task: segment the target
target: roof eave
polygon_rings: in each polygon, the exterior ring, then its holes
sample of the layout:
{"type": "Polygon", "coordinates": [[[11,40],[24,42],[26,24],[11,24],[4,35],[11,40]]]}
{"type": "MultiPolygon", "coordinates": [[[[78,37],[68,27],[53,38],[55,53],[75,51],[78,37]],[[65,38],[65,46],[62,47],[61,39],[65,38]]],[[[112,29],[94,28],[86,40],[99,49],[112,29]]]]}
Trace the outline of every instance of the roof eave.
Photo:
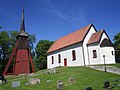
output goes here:
{"type": "Polygon", "coordinates": [[[55,50],[49,51],[49,50],[48,48],[47,54],[54,52],[67,47],[74,45],[78,43],[82,43],[84,41],[79,41],[81,42],[77,42],[73,44],[60,48],[55,50]]]}

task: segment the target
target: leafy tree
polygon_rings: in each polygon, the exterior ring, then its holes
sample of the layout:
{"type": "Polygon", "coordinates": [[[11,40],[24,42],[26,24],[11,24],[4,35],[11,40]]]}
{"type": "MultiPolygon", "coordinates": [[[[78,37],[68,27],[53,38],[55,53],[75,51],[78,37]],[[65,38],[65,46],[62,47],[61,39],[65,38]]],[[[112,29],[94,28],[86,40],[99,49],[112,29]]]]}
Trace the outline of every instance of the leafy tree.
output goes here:
{"type": "Polygon", "coordinates": [[[113,41],[114,39],[114,46],[116,51],[116,55],[115,53],[116,57],[115,55],[116,59],[117,60],[115,61],[120,63],[120,31],[119,33],[115,35],[113,41]]]}
{"type": "Polygon", "coordinates": [[[10,45],[10,39],[8,33],[6,31],[2,31],[1,33],[0,31],[0,60],[6,60],[7,58],[8,53],[8,49],[10,45]]]}
{"type": "Polygon", "coordinates": [[[28,39],[30,50],[32,54],[32,57],[35,57],[34,44],[36,41],[35,35],[31,34],[29,34],[29,38],[28,39]]]}
{"type": "Polygon", "coordinates": [[[53,41],[45,40],[40,40],[36,46],[36,52],[37,56],[35,61],[36,63],[36,68],[39,69],[46,69],[47,67],[47,52],[46,54],[47,51],[53,43],[53,41]]]}
{"type": "Polygon", "coordinates": [[[7,63],[7,61],[10,55],[11,49],[10,50],[11,46],[11,40],[8,33],[6,31],[2,31],[1,33],[0,31],[0,73],[2,73],[3,69],[4,71],[5,66],[7,63]]]}

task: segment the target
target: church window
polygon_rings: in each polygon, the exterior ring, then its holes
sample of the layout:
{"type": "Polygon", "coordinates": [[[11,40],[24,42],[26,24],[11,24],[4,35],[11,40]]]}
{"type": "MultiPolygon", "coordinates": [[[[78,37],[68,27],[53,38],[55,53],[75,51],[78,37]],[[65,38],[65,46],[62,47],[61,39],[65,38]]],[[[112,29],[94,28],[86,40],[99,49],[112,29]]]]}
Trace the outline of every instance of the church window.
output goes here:
{"type": "Polygon", "coordinates": [[[61,55],[59,53],[58,58],[58,63],[61,63],[61,55]]]}
{"type": "Polygon", "coordinates": [[[93,50],[93,58],[97,58],[97,54],[96,50],[93,50]]]}
{"type": "Polygon", "coordinates": [[[52,64],[54,64],[54,57],[52,55],[52,64]]]}
{"type": "Polygon", "coordinates": [[[73,61],[76,60],[76,53],[74,49],[72,52],[72,59],[73,61]]]}
{"type": "Polygon", "coordinates": [[[114,53],[115,52],[111,51],[112,55],[114,55],[114,53]]]}

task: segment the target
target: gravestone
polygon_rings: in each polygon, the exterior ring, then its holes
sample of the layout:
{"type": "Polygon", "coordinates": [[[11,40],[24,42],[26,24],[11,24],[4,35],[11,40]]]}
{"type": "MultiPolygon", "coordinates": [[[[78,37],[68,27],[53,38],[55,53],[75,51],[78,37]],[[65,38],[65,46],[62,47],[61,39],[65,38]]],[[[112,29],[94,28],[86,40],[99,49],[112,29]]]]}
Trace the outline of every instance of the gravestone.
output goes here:
{"type": "Polygon", "coordinates": [[[59,80],[61,81],[57,81],[57,90],[62,90],[64,85],[63,81],[59,80]]]}
{"type": "Polygon", "coordinates": [[[28,80],[28,84],[39,84],[40,83],[40,79],[36,78],[31,78],[28,80]]]}
{"type": "Polygon", "coordinates": [[[25,85],[29,85],[28,81],[26,84],[25,82],[25,85]]]}
{"type": "Polygon", "coordinates": [[[0,86],[2,84],[2,80],[0,80],[0,86]]]}
{"type": "Polygon", "coordinates": [[[104,81],[104,85],[103,88],[105,88],[105,89],[109,87],[110,87],[110,85],[109,81],[104,81]]]}
{"type": "Polygon", "coordinates": [[[51,80],[46,80],[46,82],[51,82],[51,80]]]}
{"type": "Polygon", "coordinates": [[[92,87],[86,87],[85,90],[92,90],[92,87]]]}
{"type": "Polygon", "coordinates": [[[49,69],[48,72],[50,74],[54,73],[53,72],[53,69],[49,69]]]}
{"type": "Polygon", "coordinates": [[[56,73],[60,73],[60,70],[56,70],[56,73]]]}
{"type": "Polygon", "coordinates": [[[56,73],[56,69],[53,69],[53,73],[55,74],[56,73]]]}
{"type": "MultiPolygon", "coordinates": [[[[44,72],[46,74],[56,74],[57,72],[57,71],[54,67],[53,69],[49,69],[44,72]]],[[[58,72],[59,72],[59,71],[58,70],[58,72]]]]}
{"type": "Polygon", "coordinates": [[[71,85],[74,81],[75,80],[71,77],[69,77],[68,80],[71,85]]]}
{"type": "Polygon", "coordinates": [[[19,87],[20,85],[20,81],[13,81],[12,83],[12,87],[19,87]]]}

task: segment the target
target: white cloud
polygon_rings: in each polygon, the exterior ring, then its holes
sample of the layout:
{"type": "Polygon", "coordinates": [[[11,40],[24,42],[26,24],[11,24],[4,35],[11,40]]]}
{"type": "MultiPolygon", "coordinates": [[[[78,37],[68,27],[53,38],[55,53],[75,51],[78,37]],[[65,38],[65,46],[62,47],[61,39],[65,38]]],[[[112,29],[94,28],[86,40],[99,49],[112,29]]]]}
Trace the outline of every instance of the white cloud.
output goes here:
{"type": "Polygon", "coordinates": [[[59,18],[60,19],[64,20],[66,22],[75,26],[82,24],[85,24],[87,21],[84,15],[84,13],[82,9],[83,8],[77,8],[75,11],[73,7],[72,8],[66,0],[66,3],[65,1],[63,5],[63,3],[58,3],[60,4],[59,8],[56,4],[55,6],[56,3],[53,4],[51,1],[47,0],[46,3],[46,5],[48,5],[49,9],[47,8],[48,9],[44,9],[49,13],[50,13],[54,14],[52,15],[59,18]]]}

